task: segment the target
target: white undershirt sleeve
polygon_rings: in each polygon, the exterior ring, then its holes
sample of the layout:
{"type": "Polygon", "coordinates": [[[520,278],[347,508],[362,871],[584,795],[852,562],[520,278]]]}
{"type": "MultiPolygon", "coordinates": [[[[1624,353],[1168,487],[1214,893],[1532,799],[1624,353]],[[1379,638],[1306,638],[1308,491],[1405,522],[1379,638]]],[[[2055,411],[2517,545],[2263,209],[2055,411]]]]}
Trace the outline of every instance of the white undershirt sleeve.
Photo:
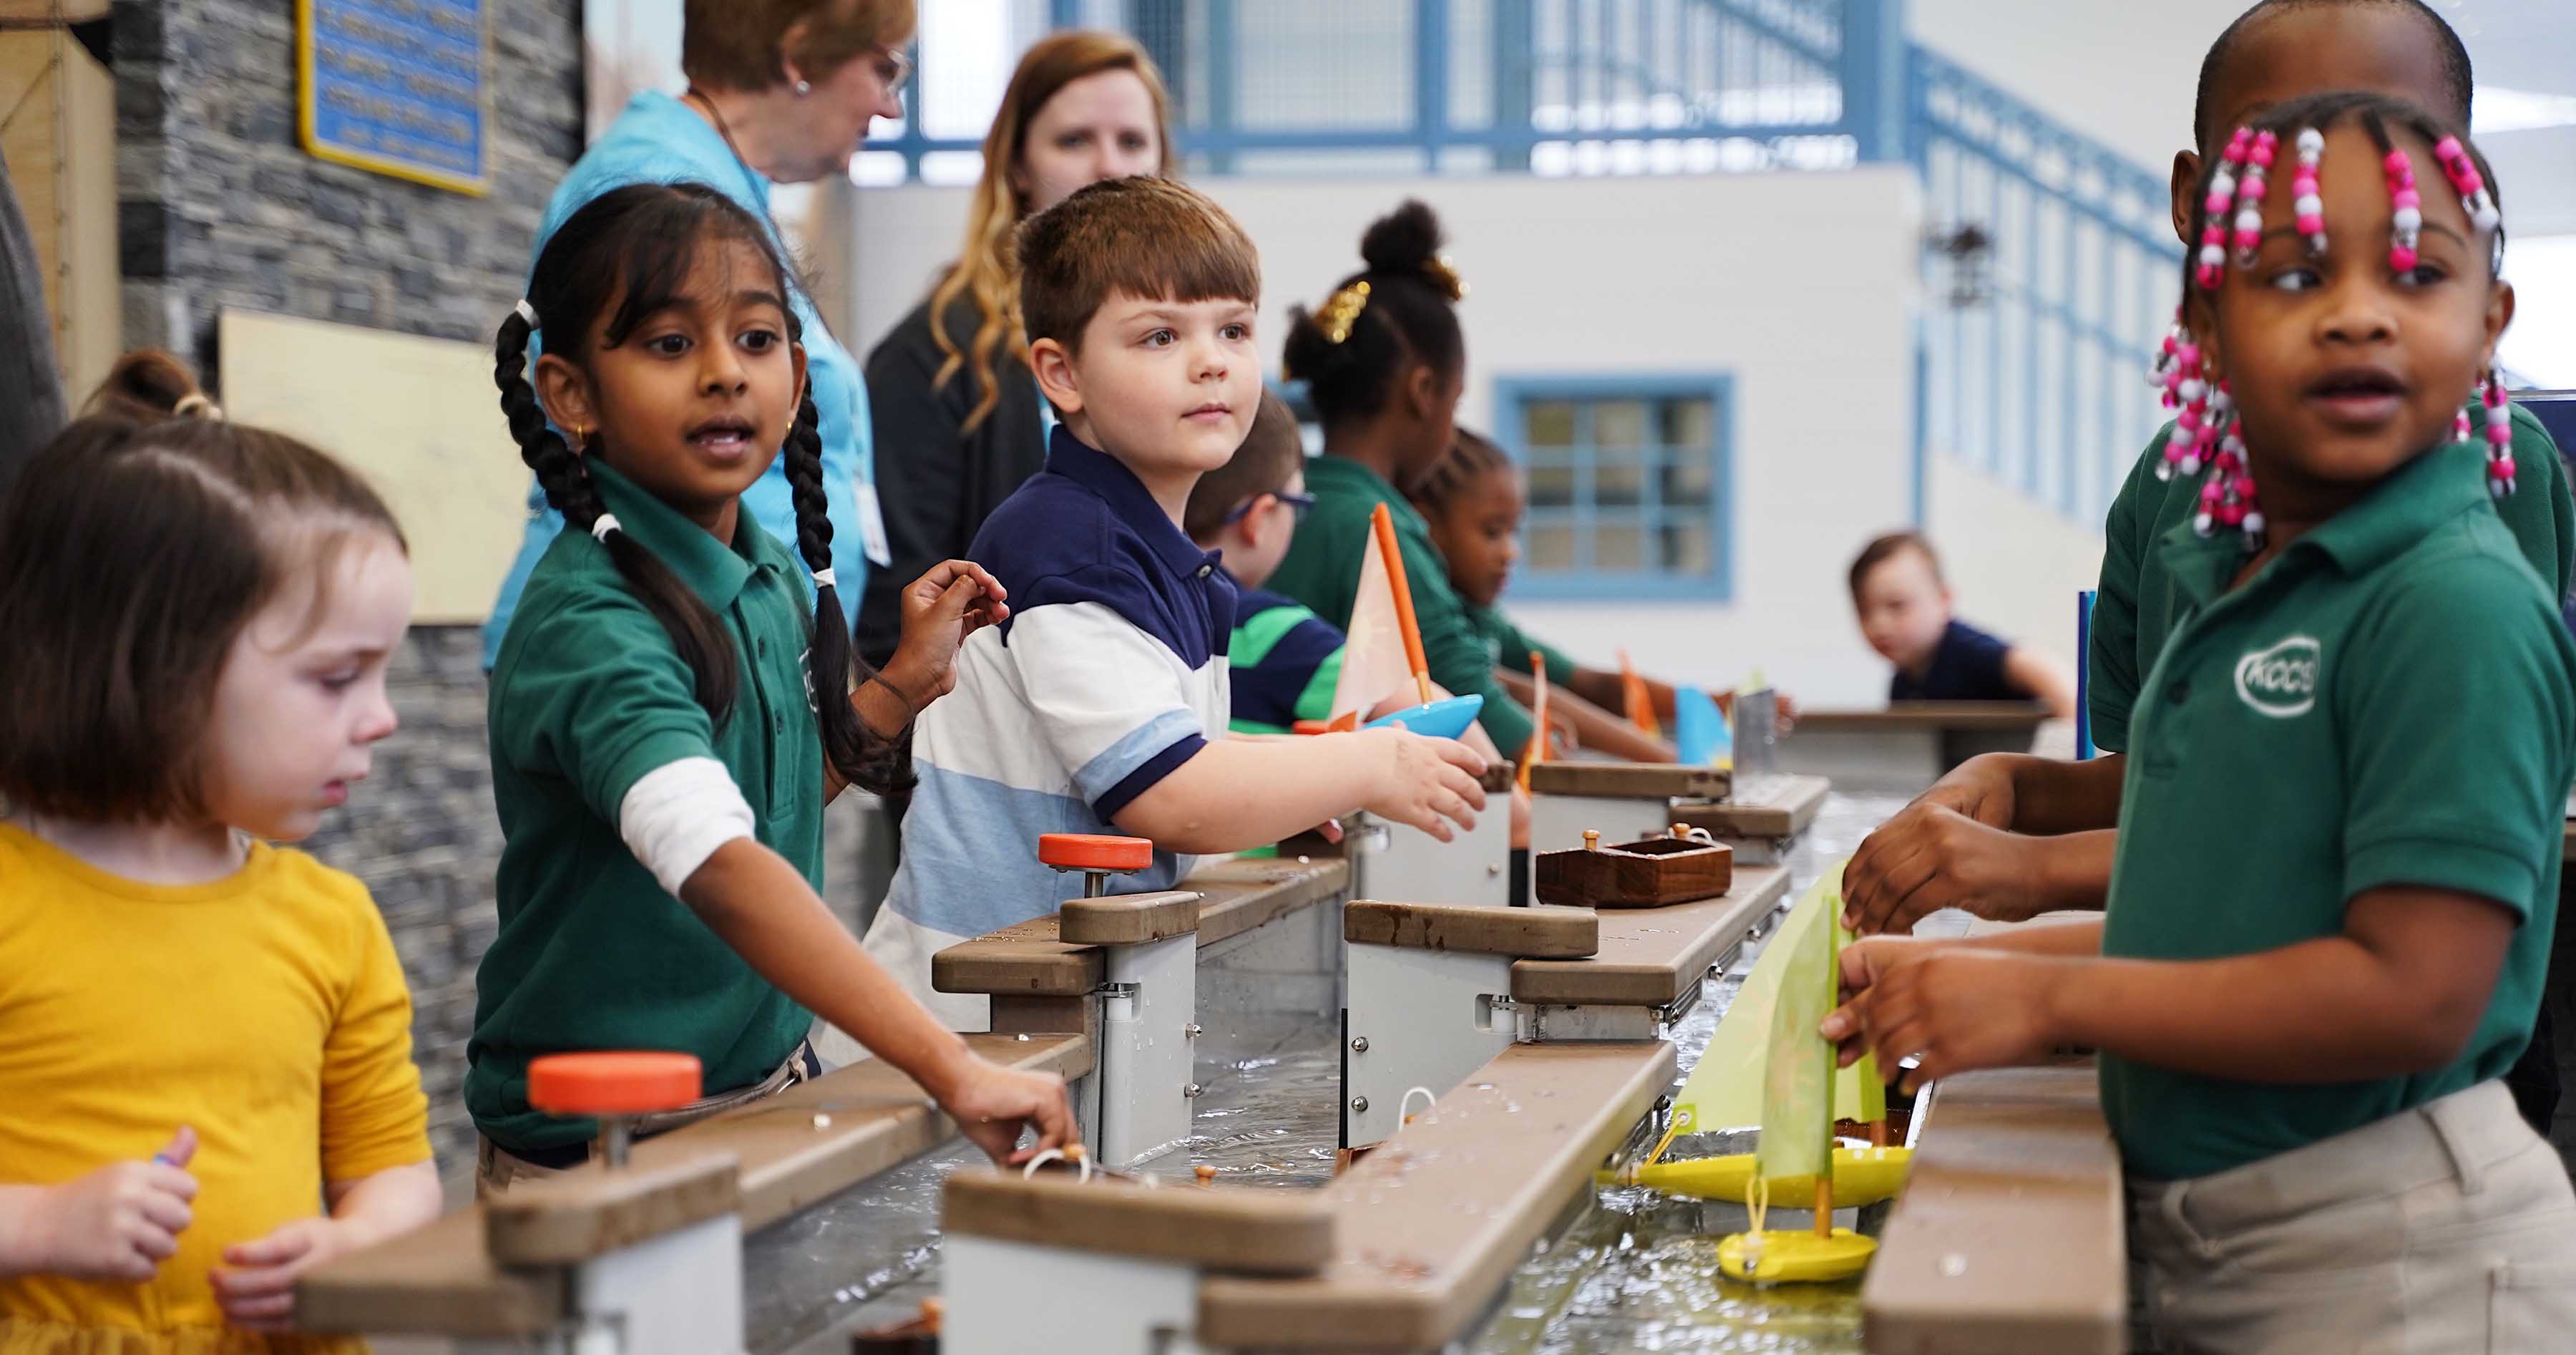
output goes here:
{"type": "Polygon", "coordinates": [[[668,763],[636,781],[621,802],[618,826],[621,838],[667,892],[676,897],[682,885],[718,848],[735,839],[756,837],[754,814],[722,762],[708,757],[687,757],[668,763]]]}

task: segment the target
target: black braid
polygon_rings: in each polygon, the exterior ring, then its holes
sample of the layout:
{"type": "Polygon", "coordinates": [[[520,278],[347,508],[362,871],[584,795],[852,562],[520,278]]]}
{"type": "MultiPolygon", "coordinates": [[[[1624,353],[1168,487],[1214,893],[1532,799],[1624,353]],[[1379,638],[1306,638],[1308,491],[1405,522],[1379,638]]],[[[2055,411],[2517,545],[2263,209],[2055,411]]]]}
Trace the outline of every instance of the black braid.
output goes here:
{"type": "MultiPolygon", "coordinates": [[[[603,543],[625,582],[667,631],[674,648],[693,673],[695,698],[719,728],[730,716],[739,688],[738,657],[728,633],[706,604],[666,564],[627,532],[612,529],[603,543]]],[[[598,491],[578,456],[552,428],[527,376],[527,352],[533,328],[525,316],[515,311],[504,320],[496,339],[496,383],[512,437],[552,505],[573,529],[589,533],[604,510],[598,491]]]]}
{"type": "MultiPolygon", "coordinates": [[[[910,725],[892,739],[881,738],[860,719],[849,697],[852,665],[858,665],[862,682],[875,671],[852,653],[852,639],[839,604],[836,584],[818,585],[807,672],[827,761],[848,783],[877,794],[899,794],[912,788],[910,725]]],[[[817,410],[809,383],[784,447],[784,467],[796,516],[797,550],[809,570],[818,573],[832,568],[834,529],[828,515],[817,410]]],[[[801,342],[801,324],[790,314],[791,332],[801,342]]]]}

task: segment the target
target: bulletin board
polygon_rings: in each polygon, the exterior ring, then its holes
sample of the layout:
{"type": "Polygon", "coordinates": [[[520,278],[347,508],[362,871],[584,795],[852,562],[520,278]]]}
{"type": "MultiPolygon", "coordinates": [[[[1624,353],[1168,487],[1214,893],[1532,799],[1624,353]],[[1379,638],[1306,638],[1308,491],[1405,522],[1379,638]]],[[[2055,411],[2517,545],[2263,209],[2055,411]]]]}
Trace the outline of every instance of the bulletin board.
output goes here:
{"type": "Polygon", "coordinates": [[[227,418],[292,433],[362,472],[395,513],[408,540],[417,589],[414,621],[424,624],[478,624],[486,618],[525,532],[529,479],[498,410],[490,347],[227,308],[219,321],[220,389],[227,418]]]}

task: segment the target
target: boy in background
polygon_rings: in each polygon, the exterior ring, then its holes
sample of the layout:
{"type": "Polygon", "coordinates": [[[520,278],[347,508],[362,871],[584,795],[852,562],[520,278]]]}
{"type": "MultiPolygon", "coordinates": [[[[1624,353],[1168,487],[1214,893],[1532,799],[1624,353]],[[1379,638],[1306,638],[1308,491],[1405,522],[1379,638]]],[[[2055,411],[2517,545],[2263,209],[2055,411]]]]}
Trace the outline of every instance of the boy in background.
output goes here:
{"type": "Polygon", "coordinates": [[[2026,645],[2015,645],[1954,618],[1954,599],[1930,543],[1917,532],[1906,531],[1883,535],[1867,545],[1851,566],[1849,583],[1861,628],[1871,648],[1895,665],[1888,698],[1892,701],[2040,701],[2055,718],[2072,719],[2076,710],[2072,677],[2052,658],[2026,645]]]}

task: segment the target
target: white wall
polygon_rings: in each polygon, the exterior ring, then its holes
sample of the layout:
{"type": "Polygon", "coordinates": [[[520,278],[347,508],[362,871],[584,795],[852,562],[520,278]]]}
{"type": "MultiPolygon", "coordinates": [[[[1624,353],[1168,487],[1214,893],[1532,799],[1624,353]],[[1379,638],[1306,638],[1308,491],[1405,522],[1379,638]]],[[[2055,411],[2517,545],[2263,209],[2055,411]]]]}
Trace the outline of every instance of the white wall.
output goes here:
{"type": "MultiPolygon", "coordinates": [[[[1273,366],[1288,304],[1315,304],[1357,264],[1357,239],[1368,222],[1410,195],[1440,209],[1471,293],[1464,305],[1470,368],[1461,421],[1491,428],[1496,377],[1718,372],[1733,376],[1734,602],[1724,605],[1528,602],[1512,609],[1537,634],[1606,665],[1623,645],[1644,670],[1706,685],[1731,685],[1753,667],[1816,704],[1855,705],[1883,697],[1885,674],[1853,627],[1842,575],[1847,560],[1871,535],[1909,522],[1913,491],[1909,433],[1919,204],[1911,172],[1893,169],[1830,174],[1555,180],[1514,176],[1213,181],[1202,185],[1235,213],[1262,248],[1266,292],[1260,324],[1273,366]]],[[[963,192],[909,188],[857,193],[854,332],[872,345],[921,295],[962,231],[963,192]]]]}
{"type": "Polygon", "coordinates": [[[2054,654],[2072,671],[2077,662],[2075,594],[2097,583],[2104,546],[2098,523],[2080,523],[1957,460],[1937,454],[1931,458],[1925,532],[1942,555],[1947,578],[1956,596],[1958,618],[2019,643],[2031,644],[2054,654]]]}

